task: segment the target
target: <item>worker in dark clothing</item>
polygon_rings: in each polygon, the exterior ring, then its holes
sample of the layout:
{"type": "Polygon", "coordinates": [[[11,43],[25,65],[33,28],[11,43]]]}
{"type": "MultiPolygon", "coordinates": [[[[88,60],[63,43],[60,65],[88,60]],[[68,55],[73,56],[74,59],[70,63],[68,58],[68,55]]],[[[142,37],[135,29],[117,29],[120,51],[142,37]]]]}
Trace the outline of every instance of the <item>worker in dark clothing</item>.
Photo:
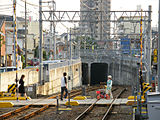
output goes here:
{"type": "Polygon", "coordinates": [[[65,94],[64,98],[66,98],[68,93],[67,86],[67,78],[66,77],[67,73],[65,72],[64,71],[63,76],[61,79],[61,100],[63,100],[63,94],[65,90],[65,94]]]}
{"type": "MultiPolygon", "coordinates": [[[[25,92],[24,81],[25,75],[22,75],[19,82],[19,96],[25,96],[25,97],[27,101],[27,96],[25,92]]],[[[17,99],[18,99],[18,98],[17,97],[17,99]]]]}

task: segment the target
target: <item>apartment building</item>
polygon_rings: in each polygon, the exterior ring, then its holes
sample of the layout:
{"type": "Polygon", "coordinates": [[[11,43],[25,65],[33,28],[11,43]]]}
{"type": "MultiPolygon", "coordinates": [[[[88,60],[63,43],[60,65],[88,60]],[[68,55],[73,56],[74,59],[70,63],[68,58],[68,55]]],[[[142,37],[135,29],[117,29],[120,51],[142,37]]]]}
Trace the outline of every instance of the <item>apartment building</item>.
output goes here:
{"type": "Polygon", "coordinates": [[[80,7],[80,11],[89,11],[87,12],[81,12],[80,17],[81,22],[80,23],[81,33],[82,33],[95,39],[96,40],[106,40],[110,38],[110,22],[107,20],[110,20],[110,14],[109,14],[111,7],[111,0],[81,0],[80,7]],[[100,12],[101,11],[103,12],[100,12]],[[88,22],[85,22],[86,21],[88,22]]]}

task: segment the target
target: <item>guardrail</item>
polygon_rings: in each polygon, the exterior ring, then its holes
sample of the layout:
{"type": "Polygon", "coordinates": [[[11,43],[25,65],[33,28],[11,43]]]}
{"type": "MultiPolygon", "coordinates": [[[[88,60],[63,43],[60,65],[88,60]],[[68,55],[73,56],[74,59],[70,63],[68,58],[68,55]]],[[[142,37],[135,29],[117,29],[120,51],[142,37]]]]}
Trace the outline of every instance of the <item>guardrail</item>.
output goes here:
{"type": "MultiPolygon", "coordinates": [[[[62,62],[52,63],[45,63],[48,64],[49,69],[53,69],[66,66],[76,64],[81,62],[81,59],[74,59],[70,60],[62,60],[62,62]]],[[[45,65],[45,64],[44,63],[44,65],[45,65]]]]}

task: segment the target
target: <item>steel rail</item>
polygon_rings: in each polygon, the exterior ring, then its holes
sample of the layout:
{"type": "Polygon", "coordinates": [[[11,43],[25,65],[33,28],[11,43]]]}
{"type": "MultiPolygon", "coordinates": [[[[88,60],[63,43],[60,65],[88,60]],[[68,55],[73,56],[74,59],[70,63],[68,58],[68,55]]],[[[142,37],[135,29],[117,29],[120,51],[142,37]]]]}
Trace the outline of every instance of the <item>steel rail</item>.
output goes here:
{"type": "MultiPolygon", "coordinates": [[[[51,103],[46,104],[41,108],[28,114],[24,116],[17,120],[25,120],[30,118],[45,110],[50,107],[50,105],[54,102],[49,102],[51,103]]],[[[73,97],[82,93],[80,90],[80,93],[77,89],[77,93],[74,94],[69,97],[73,97]]],[[[87,92],[88,91],[90,91],[98,89],[100,87],[96,87],[94,88],[88,88],[87,92]]],[[[73,93],[74,93],[74,92],[73,91],[73,93]]]]}
{"type": "MultiPolygon", "coordinates": [[[[98,87],[93,88],[89,88],[85,91],[87,92],[95,90],[99,88],[100,88],[100,86],[98,87]]],[[[78,92],[74,94],[73,94],[69,97],[73,97],[82,93],[82,91],[78,92]]]]}
{"type": "MultiPolygon", "coordinates": [[[[12,116],[10,115],[15,115],[15,114],[23,111],[27,109],[33,105],[34,104],[44,100],[45,99],[41,100],[35,102],[28,105],[26,105],[15,110],[5,113],[1,115],[0,114],[0,119],[7,119],[5,118],[12,116]]],[[[55,94],[57,95],[54,95],[50,97],[46,98],[47,99],[53,99],[57,97],[58,96],[60,96],[60,94],[55,94]]],[[[82,90],[80,89],[76,90],[71,91],[71,93],[78,92],[82,90]]]]}
{"type": "Polygon", "coordinates": [[[89,106],[85,111],[78,116],[75,120],[81,120],[93,109],[95,105],[99,100],[98,98],[94,103],[89,106]]]}
{"type": "Polygon", "coordinates": [[[106,120],[107,116],[111,110],[114,102],[126,89],[125,87],[124,89],[120,91],[120,93],[116,96],[117,97],[113,99],[107,111],[103,117],[102,120],[106,120]]]}
{"type": "MultiPolygon", "coordinates": [[[[85,111],[78,116],[75,120],[81,120],[93,109],[96,104],[100,99],[97,99],[94,103],[89,106],[85,111]]],[[[112,92],[118,89],[116,88],[112,90],[112,92]]]]}

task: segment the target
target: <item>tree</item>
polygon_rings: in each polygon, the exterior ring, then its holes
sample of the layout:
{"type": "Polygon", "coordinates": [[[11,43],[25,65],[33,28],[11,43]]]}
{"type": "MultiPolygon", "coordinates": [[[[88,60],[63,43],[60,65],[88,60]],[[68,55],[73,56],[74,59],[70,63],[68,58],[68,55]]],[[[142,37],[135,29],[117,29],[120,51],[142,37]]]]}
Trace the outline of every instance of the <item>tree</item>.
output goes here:
{"type": "Polygon", "coordinates": [[[23,65],[23,69],[25,65],[25,58],[22,54],[21,56],[21,61],[23,65]]]}
{"type": "Polygon", "coordinates": [[[97,47],[97,43],[92,41],[95,40],[95,39],[88,36],[77,36],[75,40],[75,42],[79,43],[77,42],[80,41],[81,50],[82,49],[86,48],[85,47],[89,49],[91,49],[94,44],[95,49],[97,47]]]}
{"type": "Polygon", "coordinates": [[[43,51],[43,59],[46,60],[47,60],[47,56],[46,51],[43,51]]]}
{"type": "Polygon", "coordinates": [[[39,54],[38,45],[34,51],[34,57],[37,58],[39,57],[39,54]]]}

